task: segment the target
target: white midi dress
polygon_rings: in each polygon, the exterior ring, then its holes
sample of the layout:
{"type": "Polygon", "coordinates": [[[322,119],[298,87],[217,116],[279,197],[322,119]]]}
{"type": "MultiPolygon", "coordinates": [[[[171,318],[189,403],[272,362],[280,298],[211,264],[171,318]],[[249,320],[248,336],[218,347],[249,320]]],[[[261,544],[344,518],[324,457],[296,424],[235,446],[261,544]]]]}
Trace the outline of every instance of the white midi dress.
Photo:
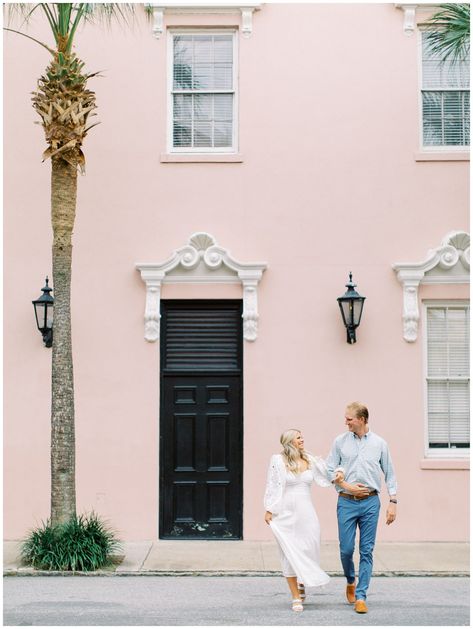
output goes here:
{"type": "Polygon", "coordinates": [[[273,455],[270,464],[265,495],[265,508],[273,514],[270,526],[278,544],[284,576],[296,576],[299,583],[303,583],[307,587],[319,587],[327,584],[331,578],[320,568],[320,524],[311,499],[311,486],[314,481],[319,485],[325,487],[331,486],[324,460],[318,457],[311,457],[311,467],[300,474],[294,474],[286,469],[282,455],[273,455]]]}

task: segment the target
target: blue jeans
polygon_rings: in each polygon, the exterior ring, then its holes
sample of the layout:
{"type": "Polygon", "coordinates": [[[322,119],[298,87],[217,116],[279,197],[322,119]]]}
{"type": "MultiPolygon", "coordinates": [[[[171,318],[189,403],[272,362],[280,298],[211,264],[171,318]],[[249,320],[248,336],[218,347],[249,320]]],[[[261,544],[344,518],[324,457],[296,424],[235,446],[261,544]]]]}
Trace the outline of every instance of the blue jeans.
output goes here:
{"type": "Polygon", "coordinates": [[[359,577],[355,593],[356,600],[365,600],[372,572],[373,560],[373,553],[380,507],[380,500],[378,495],[374,495],[362,500],[354,500],[338,496],[337,513],[341,563],[348,583],[352,584],[355,579],[355,570],[353,558],[357,525],[360,530],[360,539],[359,548],[360,554],[359,577]]]}

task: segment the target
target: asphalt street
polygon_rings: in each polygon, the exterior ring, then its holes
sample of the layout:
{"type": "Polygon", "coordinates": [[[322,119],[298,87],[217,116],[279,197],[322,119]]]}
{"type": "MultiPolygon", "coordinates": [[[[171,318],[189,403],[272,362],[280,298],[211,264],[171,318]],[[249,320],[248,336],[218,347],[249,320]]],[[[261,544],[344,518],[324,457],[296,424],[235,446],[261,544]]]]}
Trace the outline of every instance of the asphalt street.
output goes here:
{"type": "Polygon", "coordinates": [[[469,579],[458,577],[377,577],[372,580],[368,602],[369,614],[357,615],[344,600],[344,578],[335,578],[323,589],[310,593],[304,611],[298,615],[290,610],[290,597],[283,577],[155,577],[147,576],[125,577],[114,576],[106,577],[91,576],[39,577],[4,577],[3,603],[4,607],[4,626],[84,626],[141,626],[218,625],[239,626],[258,625],[373,626],[377,625],[394,626],[469,626],[469,579]]]}

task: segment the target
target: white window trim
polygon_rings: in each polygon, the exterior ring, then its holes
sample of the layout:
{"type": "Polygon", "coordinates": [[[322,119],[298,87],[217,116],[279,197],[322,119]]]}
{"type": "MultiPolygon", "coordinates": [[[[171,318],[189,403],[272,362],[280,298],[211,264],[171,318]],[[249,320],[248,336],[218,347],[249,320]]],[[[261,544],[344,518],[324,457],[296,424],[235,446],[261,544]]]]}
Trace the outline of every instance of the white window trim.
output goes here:
{"type": "Polygon", "coordinates": [[[423,300],[422,305],[422,323],[424,332],[423,337],[423,395],[424,417],[424,454],[426,459],[462,459],[469,458],[470,454],[470,448],[460,448],[456,449],[442,448],[429,448],[428,424],[429,420],[428,413],[428,389],[427,385],[428,369],[428,350],[427,327],[427,307],[443,307],[470,306],[469,300],[461,299],[452,299],[436,300],[423,300]]]}
{"type": "MultiPolygon", "coordinates": [[[[423,25],[418,25],[417,30],[417,53],[418,75],[418,126],[419,136],[418,145],[421,153],[430,153],[441,154],[445,153],[462,154],[468,153],[470,149],[470,145],[424,145],[423,130],[423,104],[422,100],[423,82],[423,70],[422,57],[423,53],[422,44],[422,33],[429,29],[423,25]]],[[[471,91],[452,88],[450,89],[435,90],[444,92],[449,91],[471,91]]]]}
{"type": "MultiPolygon", "coordinates": [[[[239,97],[238,90],[238,45],[237,30],[233,27],[222,27],[217,29],[201,28],[169,28],[167,32],[167,153],[170,155],[213,155],[217,154],[230,155],[234,155],[238,154],[238,101],[239,97]],[[227,91],[234,94],[233,103],[233,122],[232,147],[173,147],[173,36],[181,34],[189,35],[198,34],[211,34],[216,35],[232,33],[233,43],[233,90],[227,91]]],[[[215,90],[209,90],[209,93],[215,93],[215,90]]]]}

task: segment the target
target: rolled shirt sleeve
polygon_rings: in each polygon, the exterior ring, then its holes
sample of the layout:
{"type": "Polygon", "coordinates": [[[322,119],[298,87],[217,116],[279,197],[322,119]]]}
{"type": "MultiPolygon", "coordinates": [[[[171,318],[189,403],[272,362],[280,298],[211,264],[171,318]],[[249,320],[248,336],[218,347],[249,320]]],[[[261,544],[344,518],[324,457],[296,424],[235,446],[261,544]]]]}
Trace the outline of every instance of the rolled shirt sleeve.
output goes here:
{"type": "Polygon", "coordinates": [[[397,482],[395,474],[394,468],[387,443],[384,442],[382,450],[380,462],[380,466],[384,474],[385,478],[386,487],[389,495],[393,495],[397,494],[397,482]]]}
{"type": "Polygon", "coordinates": [[[338,471],[342,471],[345,476],[345,470],[343,466],[341,466],[341,454],[338,439],[335,439],[329,454],[325,461],[329,478],[333,482],[338,471]]]}

